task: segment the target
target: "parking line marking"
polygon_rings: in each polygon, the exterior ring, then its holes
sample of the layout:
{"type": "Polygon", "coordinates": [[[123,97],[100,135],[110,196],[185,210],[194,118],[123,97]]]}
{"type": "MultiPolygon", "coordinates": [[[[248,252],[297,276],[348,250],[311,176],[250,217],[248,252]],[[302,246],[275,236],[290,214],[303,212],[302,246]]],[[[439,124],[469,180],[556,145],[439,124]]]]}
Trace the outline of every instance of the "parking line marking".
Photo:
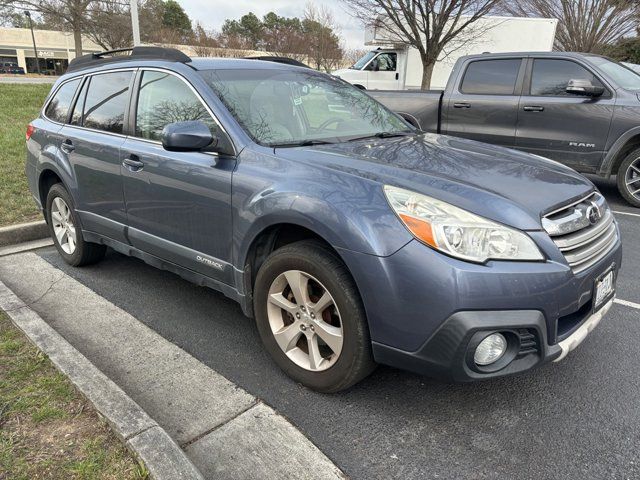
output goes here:
{"type": "Polygon", "coordinates": [[[633,216],[637,217],[640,217],[640,214],[633,213],[620,211],[613,210],[613,213],[625,215],[633,216]]]}
{"type": "Polygon", "coordinates": [[[614,303],[617,303],[626,306],[636,309],[640,310],[640,304],[624,300],[620,299],[616,299],[615,298],[614,303]]]}

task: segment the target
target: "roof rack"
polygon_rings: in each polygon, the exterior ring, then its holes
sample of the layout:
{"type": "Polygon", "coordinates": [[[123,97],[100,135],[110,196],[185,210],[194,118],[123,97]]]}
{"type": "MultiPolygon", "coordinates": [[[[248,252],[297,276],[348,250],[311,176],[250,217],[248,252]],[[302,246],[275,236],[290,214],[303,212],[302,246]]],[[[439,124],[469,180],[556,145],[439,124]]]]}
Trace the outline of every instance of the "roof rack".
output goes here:
{"type": "Polygon", "coordinates": [[[83,55],[72,60],[67,68],[67,72],[72,72],[91,67],[112,63],[134,59],[141,60],[160,60],[184,63],[190,62],[191,58],[182,52],[176,49],[152,46],[138,46],[131,48],[125,48],[83,55]],[[130,52],[128,55],[124,52],[130,52]]]}
{"type": "Polygon", "coordinates": [[[244,57],[245,59],[249,59],[267,61],[301,67],[310,68],[309,66],[297,60],[288,57],[276,56],[253,56],[251,57],[244,57]]]}

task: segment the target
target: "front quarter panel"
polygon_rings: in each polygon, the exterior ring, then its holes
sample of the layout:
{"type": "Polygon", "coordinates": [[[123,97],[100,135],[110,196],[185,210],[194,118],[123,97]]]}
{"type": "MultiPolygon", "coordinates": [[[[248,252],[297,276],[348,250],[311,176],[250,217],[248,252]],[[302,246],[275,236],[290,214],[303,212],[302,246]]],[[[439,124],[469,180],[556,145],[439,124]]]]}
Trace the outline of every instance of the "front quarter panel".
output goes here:
{"type": "Polygon", "coordinates": [[[234,263],[238,268],[242,268],[252,241],[263,231],[273,225],[285,223],[299,225],[316,233],[334,247],[372,255],[387,256],[392,254],[410,241],[412,237],[402,225],[388,205],[381,186],[375,181],[276,157],[271,149],[257,147],[242,151],[233,180],[232,204],[234,211],[234,263]]]}

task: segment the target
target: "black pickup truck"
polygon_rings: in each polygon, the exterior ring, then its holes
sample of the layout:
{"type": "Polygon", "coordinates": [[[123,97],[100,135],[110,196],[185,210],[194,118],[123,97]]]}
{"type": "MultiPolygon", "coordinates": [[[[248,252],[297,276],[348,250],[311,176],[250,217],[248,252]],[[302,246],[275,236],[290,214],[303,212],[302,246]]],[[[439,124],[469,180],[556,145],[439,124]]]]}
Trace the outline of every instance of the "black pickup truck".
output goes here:
{"type": "Polygon", "coordinates": [[[555,160],[582,172],[604,176],[617,175],[617,184],[621,194],[632,205],[640,208],[640,75],[621,64],[604,57],[591,54],[549,52],[539,53],[484,54],[461,57],[455,65],[444,91],[368,91],[369,94],[422,130],[463,137],[522,150],[555,160]]]}

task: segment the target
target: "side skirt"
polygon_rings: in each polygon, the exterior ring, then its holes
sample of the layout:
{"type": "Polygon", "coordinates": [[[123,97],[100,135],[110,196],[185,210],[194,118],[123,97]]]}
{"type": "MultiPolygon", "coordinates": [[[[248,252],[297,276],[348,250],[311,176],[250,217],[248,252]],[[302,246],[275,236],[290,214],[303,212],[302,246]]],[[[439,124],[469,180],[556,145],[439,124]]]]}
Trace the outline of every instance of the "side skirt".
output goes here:
{"type": "Polygon", "coordinates": [[[190,282],[200,286],[204,286],[223,293],[225,296],[239,303],[244,314],[249,317],[252,317],[252,308],[250,304],[250,300],[244,295],[238,292],[236,288],[189,269],[170,262],[126,244],[101,235],[93,232],[82,230],[84,240],[94,243],[105,245],[124,255],[137,258],[154,267],[163,270],[171,272],[190,282]]]}

